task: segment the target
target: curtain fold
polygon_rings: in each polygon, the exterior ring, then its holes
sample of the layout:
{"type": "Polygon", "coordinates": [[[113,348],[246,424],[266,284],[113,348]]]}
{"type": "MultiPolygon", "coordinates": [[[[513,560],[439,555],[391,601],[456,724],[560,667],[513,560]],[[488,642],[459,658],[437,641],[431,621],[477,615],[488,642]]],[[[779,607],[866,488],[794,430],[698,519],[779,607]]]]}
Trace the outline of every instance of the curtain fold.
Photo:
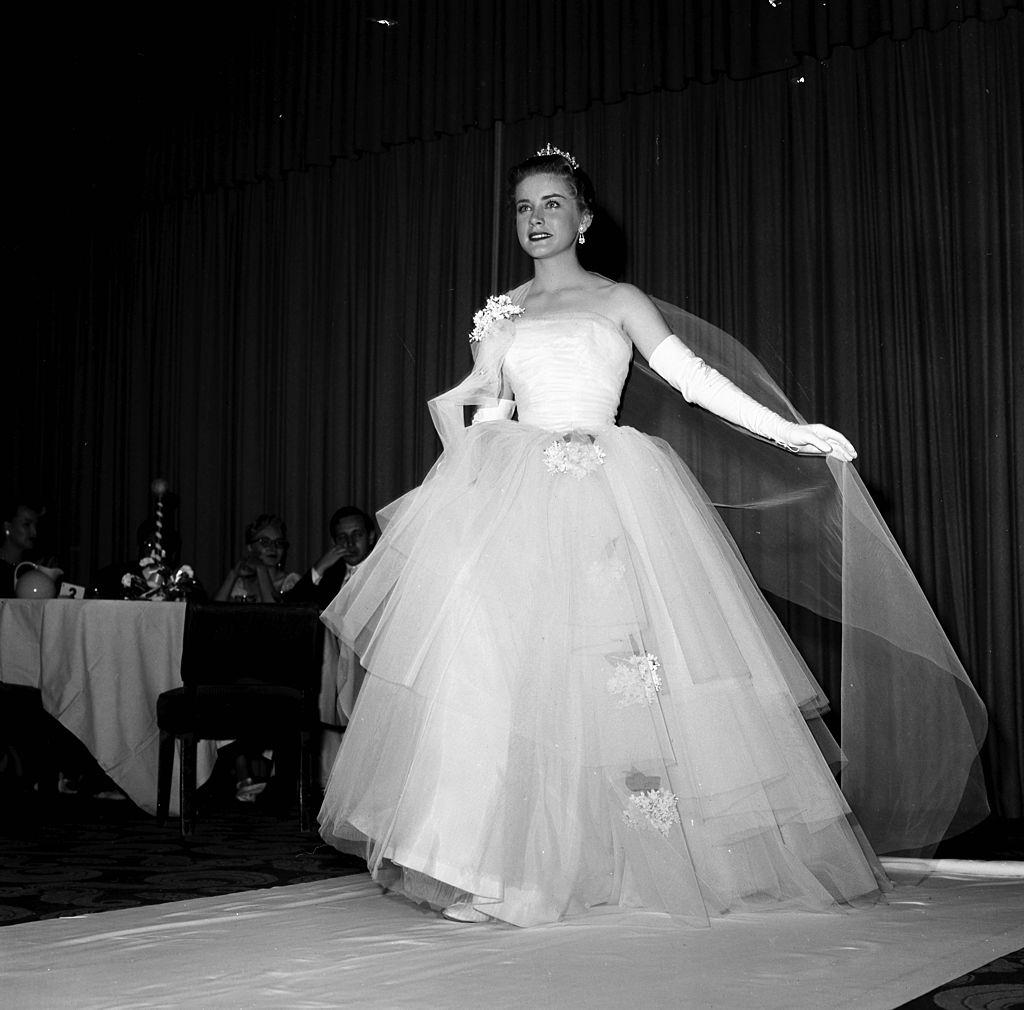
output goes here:
{"type": "MultiPolygon", "coordinates": [[[[499,287],[511,287],[529,274],[506,216],[491,235],[495,172],[549,141],[574,151],[595,178],[605,211],[588,236],[590,262],[718,324],[752,347],[802,413],[846,431],[861,451],[859,467],[993,716],[985,755],[996,809],[1021,817],[1024,774],[1024,591],[1021,584],[1024,367],[1019,337],[1024,316],[1024,211],[1020,13],[989,22],[971,21],[807,60],[782,72],[677,91],[662,90],[505,124],[496,167],[494,130],[472,130],[298,171],[269,172],[251,185],[218,188],[149,206],[130,226],[95,227],[89,245],[39,243],[39,255],[54,277],[23,310],[31,347],[11,402],[20,422],[10,471],[54,486],[49,539],[72,577],[87,582],[101,565],[131,554],[135,529],[150,510],[149,482],[165,475],[178,495],[182,553],[212,590],[238,555],[244,523],[260,510],[281,511],[290,526],[293,568],[310,564],[323,549],[326,517],[342,502],[377,508],[419,481],[437,451],[425,401],[457,382],[469,367],[468,329],[490,288],[492,245],[497,242],[499,287]]],[[[468,4],[465,19],[500,17],[506,33],[519,22],[501,6],[486,14],[468,4]]],[[[417,74],[429,74],[449,40],[418,56],[417,74]]],[[[538,71],[537,95],[559,86],[555,65],[538,71]]],[[[236,149],[227,139],[208,150],[211,168],[236,149]]],[[[491,62],[505,43],[475,27],[491,62]]],[[[657,25],[634,20],[631,30],[656,33],[657,25]]]]}
{"type": "MultiPolygon", "coordinates": [[[[1024,481],[1020,404],[1024,402],[1024,355],[1018,338],[1024,306],[1024,287],[1013,267],[1024,253],[1024,190],[1014,165],[1024,161],[1021,109],[1021,16],[1012,14],[1003,28],[963,25],[897,45],[882,40],[862,51],[837,50],[828,62],[808,61],[792,71],[746,82],[725,81],[678,96],[664,94],[505,128],[507,161],[553,136],[592,169],[608,214],[587,236],[594,267],[610,266],[647,290],[722,326],[760,355],[801,412],[846,431],[860,450],[858,466],[993,715],[985,756],[1000,810],[1024,813],[1019,790],[1024,779],[1024,691],[1018,674],[1024,664],[1024,519],[1020,507],[1024,481]],[[601,241],[616,245],[618,257],[601,257],[601,241]]],[[[809,615],[795,614],[797,637],[829,669],[836,644],[809,615]]],[[[518,260],[512,236],[505,236],[504,263],[518,260]]]]}
{"type": "Polygon", "coordinates": [[[474,0],[310,0],[301,4],[259,4],[211,10],[169,24],[170,37],[163,43],[153,40],[153,58],[141,82],[147,105],[138,108],[138,127],[148,139],[145,199],[159,200],[227,184],[255,181],[408,142],[564,111],[572,112],[658,90],[682,90],[693,82],[748,78],[798,65],[804,57],[826,61],[836,46],[862,47],[883,36],[905,41],[922,28],[933,31],[970,18],[996,19],[1021,6],[1020,0],[891,0],[868,4],[854,0],[629,0],[494,0],[485,4],[474,0]]]}

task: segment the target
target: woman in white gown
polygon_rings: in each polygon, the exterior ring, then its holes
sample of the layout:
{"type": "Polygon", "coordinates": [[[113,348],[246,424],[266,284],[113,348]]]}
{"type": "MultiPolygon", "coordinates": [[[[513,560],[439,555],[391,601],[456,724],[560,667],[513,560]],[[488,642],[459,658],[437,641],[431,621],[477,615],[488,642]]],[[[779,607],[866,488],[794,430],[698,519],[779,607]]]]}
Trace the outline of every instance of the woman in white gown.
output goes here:
{"type": "Polygon", "coordinates": [[[755,402],[686,349],[644,293],[583,270],[575,252],[593,218],[589,182],[568,154],[549,148],[512,170],[518,239],[535,266],[532,282],[490,302],[475,319],[473,373],[431,404],[446,450],[421,485],[387,509],[385,532],[371,557],[323,615],[326,623],[359,652],[368,674],[327,790],[320,818],[323,837],[339,847],[364,853],[375,880],[466,921],[494,918],[525,927],[601,904],[646,907],[697,922],[739,908],[792,907],[821,909],[878,895],[886,882],[803,715],[824,710],[824,697],[756,586],[726,529],[687,466],[664,443],[614,422],[634,347],[682,396],[787,449],[850,461],[856,454],[844,436],[824,426],[792,423],[755,402]],[[473,425],[463,427],[463,405],[477,406],[473,425]]]}

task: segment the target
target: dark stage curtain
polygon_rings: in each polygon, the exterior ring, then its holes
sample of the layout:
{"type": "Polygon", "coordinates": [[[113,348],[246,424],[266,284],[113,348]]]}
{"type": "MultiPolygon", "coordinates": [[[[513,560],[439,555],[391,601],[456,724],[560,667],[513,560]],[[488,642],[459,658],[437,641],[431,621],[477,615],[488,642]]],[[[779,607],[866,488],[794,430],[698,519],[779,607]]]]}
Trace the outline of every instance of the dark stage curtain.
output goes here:
{"type": "MultiPolygon", "coordinates": [[[[44,471],[54,487],[52,539],[71,574],[85,581],[97,566],[127,553],[150,506],[149,481],[165,475],[178,495],[183,554],[213,589],[239,553],[244,522],[260,510],[279,510],[290,523],[293,567],[307,566],[321,551],[326,515],[343,501],[377,508],[418,481],[437,452],[424,401],[455,382],[468,367],[471,315],[491,289],[524,280],[528,270],[505,218],[494,219],[496,169],[550,140],[575,151],[595,177],[606,211],[588,246],[595,264],[731,330],[762,357],[802,412],[848,432],[862,453],[858,464],[989,707],[993,722],[986,753],[995,807],[1006,816],[1022,816],[1024,605],[1021,581],[1022,351],[1024,224],[1020,13],[997,21],[973,20],[830,53],[760,77],[633,96],[388,150],[153,204],[125,227],[96,230],[84,253],[71,240],[48,252],[48,268],[77,281],[71,290],[32,304],[36,327],[14,403],[25,423],[12,455],[16,473],[44,471]]],[[[810,5],[787,4],[791,23],[810,5]]]]}
{"type": "MultiPolygon", "coordinates": [[[[505,162],[552,136],[591,166],[610,213],[611,271],[730,330],[761,356],[801,411],[848,432],[861,453],[857,464],[990,709],[991,725],[986,752],[997,808],[1009,816],[1024,815],[1024,580],[1022,576],[1024,469],[1024,353],[1019,336],[1024,312],[1024,285],[1015,266],[1024,254],[1024,138],[1022,130],[1021,20],[1015,15],[1001,26],[966,25],[898,44],[878,42],[863,52],[837,50],[828,62],[809,61],[792,71],[747,82],[725,81],[678,96],[659,94],[570,116],[514,125],[505,132],[505,162]]],[[[512,235],[505,235],[503,263],[517,260],[512,235]]]]}
{"type": "Polygon", "coordinates": [[[632,94],[682,89],[692,82],[709,82],[724,76],[739,80],[798,65],[804,56],[827,60],[835,46],[861,47],[882,36],[906,41],[919,29],[937,30],[968,18],[1000,18],[1021,0],[829,0],[437,0],[306,0],[300,3],[210,5],[153,23],[143,44],[149,58],[137,113],[139,124],[153,123],[146,195],[157,199],[238,181],[253,181],[406,142],[564,111],[585,111],[593,102],[615,103],[632,94]]]}

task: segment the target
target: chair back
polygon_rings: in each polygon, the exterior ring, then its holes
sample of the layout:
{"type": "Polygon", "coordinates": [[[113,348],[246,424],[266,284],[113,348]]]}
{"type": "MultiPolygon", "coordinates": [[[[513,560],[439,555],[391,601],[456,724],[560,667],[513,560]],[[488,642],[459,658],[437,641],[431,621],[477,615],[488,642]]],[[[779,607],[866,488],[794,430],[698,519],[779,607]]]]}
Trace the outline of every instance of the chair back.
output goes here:
{"type": "Polygon", "coordinates": [[[181,834],[192,834],[196,816],[196,740],[251,739],[274,747],[276,779],[287,780],[289,763],[294,766],[299,787],[300,825],[307,831],[312,823],[311,798],[314,792],[312,776],[313,748],[319,730],[319,697],[322,665],[324,628],[316,605],[187,603],[181,666],[182,687],[163,692],[157,700],[157,721],[161,736],[158,780],[158,818],[167,818],[176,738],[181,740],[181,834]],[[295,749],[287,743],[289,737],[299,745],[295,749]]]}
{"type": "Polygon", "coordinates": [[[255,684],[288,686],[314,696],[319,693],[323,655],[323,627],[317,606],[305,605],[211,602],[188,604],[185,623],[181,672],[182,681],[186,688],[255,684]]]}

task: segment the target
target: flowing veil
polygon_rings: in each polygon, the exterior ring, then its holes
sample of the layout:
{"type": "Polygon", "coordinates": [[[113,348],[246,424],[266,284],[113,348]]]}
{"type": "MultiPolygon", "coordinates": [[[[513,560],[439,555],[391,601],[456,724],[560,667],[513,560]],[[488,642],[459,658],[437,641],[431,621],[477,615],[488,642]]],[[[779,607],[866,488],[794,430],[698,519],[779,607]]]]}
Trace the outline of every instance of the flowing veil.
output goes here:
{"type": "MultiPolygon", "coordinates": [[[[985,709],[904,557],[853,466],[827,458],[789,454],[690,405],[641,361],[635,360],[618,421],[664,438],[691,468],[721,514],[757,584],[767,592],[820,615],[841,628],[840,743],[845,757],[840,784],[876,852],[928,852],[943,838],[964,830],[987,816],[988,806],[978,753],[988,727],[985,709]]],[[[757,358],[726,332],[676,306],[655,300],[670,328],[688,347],[750,395],[785,418],[804,422],[757,358]]]]}
{"type": "MultiPolygon", "coordinates": [[[[988,805],[978,752],[988,729],[985,709],[907,562],[852,465],[821,457],[790,454],[690,404],[641,361],[635,358],[618,420],[668,442],[694,473],[722,517],[756,583],[764,591],[812,612],[841,629],[841,662],[839,694],[841,787],[876,852],[930,854],[939,841],[969,828],[987,816],[988,805]]],[[[655,300],[670,329],[695,353],[760,402],[788,419],[804,422],[758,359],[725,331],[669,303],[655,300]]],[[[456,387],[432,400],[429,408],[446,450],[455,447],[465,426],[465,407],[492,403],[498,393],[503,358],[515,332],[508,320],[498,323],[480,343],[473,371],[456,387]]],[[[828,734],[819,733],[823,697],[805,704],[805,715],[831,761],[828,734]]],[[[509,292],[513,302],[522,303],[529,283],[509,292]]],[[[383,512],[383,521],[398,503],[383,512]]]]}

